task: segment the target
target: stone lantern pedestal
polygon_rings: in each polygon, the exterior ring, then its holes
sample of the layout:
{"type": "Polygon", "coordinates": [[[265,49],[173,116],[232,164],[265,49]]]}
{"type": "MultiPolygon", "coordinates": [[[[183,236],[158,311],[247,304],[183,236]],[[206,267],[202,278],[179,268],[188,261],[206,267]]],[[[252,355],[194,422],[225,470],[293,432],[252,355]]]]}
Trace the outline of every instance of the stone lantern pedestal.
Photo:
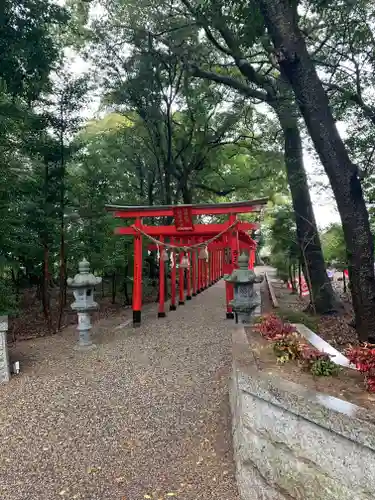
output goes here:
{"type": "Polygon", "coordinates": [[[102,278],[94,276],[90,271],[90,263],[84,258],[79,264],[79,272],[73,279],[69,278],[67,281],[68,286],[73,290],[75,301],[71,304],[71,308],[77,312],[78,320],[78,324],[77,329],[79,333],[79,341],[75,348],[79,350],[89,350],[97,347],[92,343],[90,330],[92,329],[90,313],[94,310],[98,309],[98,305],[94,300],[94,290],[95,286],[101,283],[102,278]]]}
{"type": "Polygon", "coordinates": [[[256,308],[259,307],[261,302],[258,294],[254,288],[254,283],[261,283],[265,277],[261,276],[257,276],[254,271],[248,269],[248,256],[243,252],[238,259],[238,264],[239,268],[234,270],[231,275],[224,276],[224,280],[234,285],[234,298],[230,303],[237,318],[244,324],[250,324],[251,322],[252,316],[256,308]]]}

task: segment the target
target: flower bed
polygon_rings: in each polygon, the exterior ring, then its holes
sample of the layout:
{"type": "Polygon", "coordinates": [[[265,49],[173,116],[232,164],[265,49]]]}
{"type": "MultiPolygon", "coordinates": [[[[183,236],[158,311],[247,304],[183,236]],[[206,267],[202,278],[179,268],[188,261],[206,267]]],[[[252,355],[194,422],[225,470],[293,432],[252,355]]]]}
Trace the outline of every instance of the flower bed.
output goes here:
{"type": "Polygon", "coordinates": [[[314,348],[301,341],[301,337],[292,324],[286,322],[276,315],[271,314],[261,317],[259,323],[254,326],[254,330],[259,331],[263,337],[273,343],[273,350],[279,363],[285,363],[292,360],[297,361],[300,367],[305,371],[309,371],[315,376],[322,376],[337,375],[341,369],[330,359],[329,355],[314,348]]]}
{"type": "MultiPolygon", "coordinates": [[[[331,358],[328,354],[320,351],[305,342],[292,324],[273,314],[260,317],[258,323],[255,324],[253,330],[258,331],[264,339],[272,343],[272,350],[276,357],[279,364],[284,364],[290,361],[294,361],[303,371],[310,372],[314,377],[329,376],[337,376],[341,369],[331,358]]],[[[375,345],[365,344],[361,346],[351,347],[345,353],[348,358],[365,377],[365,386],[369,392],[375,392],[375,345]]]]}

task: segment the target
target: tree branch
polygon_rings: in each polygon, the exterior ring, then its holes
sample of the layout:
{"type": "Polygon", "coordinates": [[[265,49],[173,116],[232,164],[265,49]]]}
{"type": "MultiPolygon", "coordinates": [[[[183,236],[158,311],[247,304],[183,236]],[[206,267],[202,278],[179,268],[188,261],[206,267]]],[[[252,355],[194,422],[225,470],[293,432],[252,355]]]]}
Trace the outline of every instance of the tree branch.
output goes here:
{"type": "Polygon", "coordinates": [[[215,194],[219,196],[226,196],[231,193],[241,189],[246,189],[248,188],[250,183],[253,182],[263,180],[268,176],[259,176],[252,178],[248,179],[248,180],[247,184],[234,186],[230,188],[220,190],[203,184],[197,183],[195,183],[193,187],[207,191],[215,194]]]}
{"type": "Polygon", "coordinates": [[[362,96],[343,87],[337,84],[333,83],[324,84],[326,90],[335,90],[343,94],[347,99],[356,104],[361,108],[367,118],[375,125],[375,108],[366,104],[363,100],[362,96]]]}
{"type": "Polygon", "coordinates": [[[201,184],[198,183],[193,185],[194,188],[201,189],[205,191],[210,192],[219,196],[226,196],[231,193],[235,191],[236,191],[237,187],[225,189],[223,190],[217,190],[211,187],[201,184]]]}
{"type": "Polygon", "coordinates": [[[268,102],[270,99],[267,93],[253,89],[244,83],[231,77],[225,75],[221,75],[213,72],[203,70],[194,65],[189,66],[191,76],[204,79],[218,83],[237,90],[247,97],[253,98],[259,100],[263,102],[268,102]]]}

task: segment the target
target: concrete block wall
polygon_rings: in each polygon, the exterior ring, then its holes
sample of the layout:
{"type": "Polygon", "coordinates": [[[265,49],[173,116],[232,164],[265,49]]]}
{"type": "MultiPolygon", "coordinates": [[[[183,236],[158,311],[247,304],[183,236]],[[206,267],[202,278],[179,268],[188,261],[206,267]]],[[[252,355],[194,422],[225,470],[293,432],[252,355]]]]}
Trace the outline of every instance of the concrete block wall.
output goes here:
{"type": "Polygon", "coordinates": [[[342,400],[308,390],[298,384],[292,383],[259,370],[252,357],[243,327],[237,326],[233,333],[233,371],[230,390],[233,424],[233,438],[239,490],[242,500],[369,500],[375,498],[375,421],[368,411],[342,400]]]}

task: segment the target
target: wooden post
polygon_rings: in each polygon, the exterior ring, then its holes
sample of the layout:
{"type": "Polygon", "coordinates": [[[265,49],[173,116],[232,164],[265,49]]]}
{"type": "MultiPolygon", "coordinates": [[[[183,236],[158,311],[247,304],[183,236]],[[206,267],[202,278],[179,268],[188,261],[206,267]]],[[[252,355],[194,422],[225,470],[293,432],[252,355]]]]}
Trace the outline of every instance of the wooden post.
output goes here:
{"type": "Polygon", "coordinates": [[[205,290],[207,287],[207,261],[205,260],[203,260],[203,289],[205,290]]]}
{"type": "Polygon", "coordinates": [[[206,281],[206,288],[208,288],[210,286],[209,281],[210,268],[210,264],[211,258],[210,251],[208,248],[208,260],[206,262],[206,275],[205,273],[206,281]]]}
{"type": "MultiPolygon", "coordinates": [[[[176,257],[177,259],[176,251],[174,248],[172,251],[172,259],[171,280],[171,293],[170,310],[172,311],[176,310],[176,257]]],[[[171,237],[171,244],[175,244],[175,239],[171,237]]]]}
{"type": "Polygon", "coordinates": [[[218,247],[215,251],[215,281],[219,281],[219,250],[218,247]]]}
{"type": "MultiPolygon", "coordinates": [[[[232,270],[237,269],[238,267],[239,246],[238,233],[236,230],[232,230],[230,234],[231,243],[232,255],[232,270]]],[[[229,223],[232,224],[236,221],[237,217],[236,216],[231,214],[229,217],[229,223]]]]}
{"type": "Polygon", "coordinates": [[[213,272],[213,251],[214,250],[210,249],[209,254],[208,273],[208,286],[211,286],[213,283],[213,278],[212,280],[213,272]]]}
{"type": "Polygon", "coordinates": [[[192,252],[192,283],[193,281],[192,290],[192,296],[196,296],[197,294],[197,252],[198,251],[194,250],[192,252]]]}
{"type": "MultiPolygon", "coordinates": [[[[165,263],[163,259],[163,256],[165,249],[164,245],[161,245],[159,249],[159,302],[158,317],[160,318],[166,316],[165,309],[165,263]]],[[[164,240],[164,237],[160,235],[160,240],[163,244],[164,240]]]]}
{"type": "Polygon", "coordinates": [[[198,278],[198,284],[197,293],[201,293],[202,289],[202,259],[199,258],[199,252],[201,251],[198,251],[198,264],[197,268],[198,278]]]}
{"type": "Polygon", "coordinates": [[[204,262],[204,288],[207,289],[209,285],[208,280],[208,276],[210,257],[210,252],[207,246],[208,256],[208,262],[206,259],[204,262]]]}
{"type": "MultiPolygon", "coordinates": [[[[179,305],[184,305],[185,301],[184,300],[184,270],[181,266],[181,262],[183,257],[183,252],[180,251],[179,258],[179,305]]],[[[182,244],[182,240],[180,240],[180,244],[182,244]]]]}
{"type": "MultiPolygon", "coordinates": [[[[138,328],[141,324],[142,296],[142,235],[138,232],[134,237],[134,266],[132,308],[133,306],[133,326],[138,328]]],[[[137,217],[135,221],[135,225],[138,229],[142,227],[142,218],[137,217]]]]}
{"type": "MultiPolygon", "coordinates": [[[[187,269],[187,285],[186,296],[186,300],[191,300],[192,296],[191,295],[191,275],[192,269],[191,271],[192,261],[192,252],[188,250],[187,254],[189,262],[189,266],[187,269]]],[[[188,246],[190,242],[188,239],[188,246]]]]}
{"type": "Polygon", "coordinates": [[[219,250],[218,247],[215,251],[215,274],[214,279],[215,277],[215,282],[218,281],[219,277],[219,250]]]}
{"type": "Polygon", "coordinates": [[[208,260],[206,263],[206,287],[207,289],[210,285],[210,272],[211,256],[211,252],[209,248],[208,250],[208,260]]]}
{"type": "MultiPolygon", "coordinates": [[[[228,233],[225,236],[225,240],[227,252],[224,256],[224,261],[223,270],[224,274],[231,274],[231,249],[229,245],[230,241],[228,233]]],[[[226,305],[226,319],[234,319],[234,315],[232,309],[230,305],[231,296],[230,287],[230,283],[226,282],[225,283],[226,305]]]]}
{"type": "MultiPolygon", "coordinates": [[[[231,251],[231,262],[228,268],[230,273],[237,268],[238,258],[238,235],[237,231],[231,230],[228,236],[229,240],[229,244],[231,251]]],[[[227,313],[226,315],[227,319],[234,319],[234,314],[232,308],[229,304],[234,298],[234,288],[232,283],[226,283],[227,287],[226,291],[227,305],[227,313]]],[[[232,224],[236,221],[236,214],[229,214],[229,223],[232,224]]]]}

